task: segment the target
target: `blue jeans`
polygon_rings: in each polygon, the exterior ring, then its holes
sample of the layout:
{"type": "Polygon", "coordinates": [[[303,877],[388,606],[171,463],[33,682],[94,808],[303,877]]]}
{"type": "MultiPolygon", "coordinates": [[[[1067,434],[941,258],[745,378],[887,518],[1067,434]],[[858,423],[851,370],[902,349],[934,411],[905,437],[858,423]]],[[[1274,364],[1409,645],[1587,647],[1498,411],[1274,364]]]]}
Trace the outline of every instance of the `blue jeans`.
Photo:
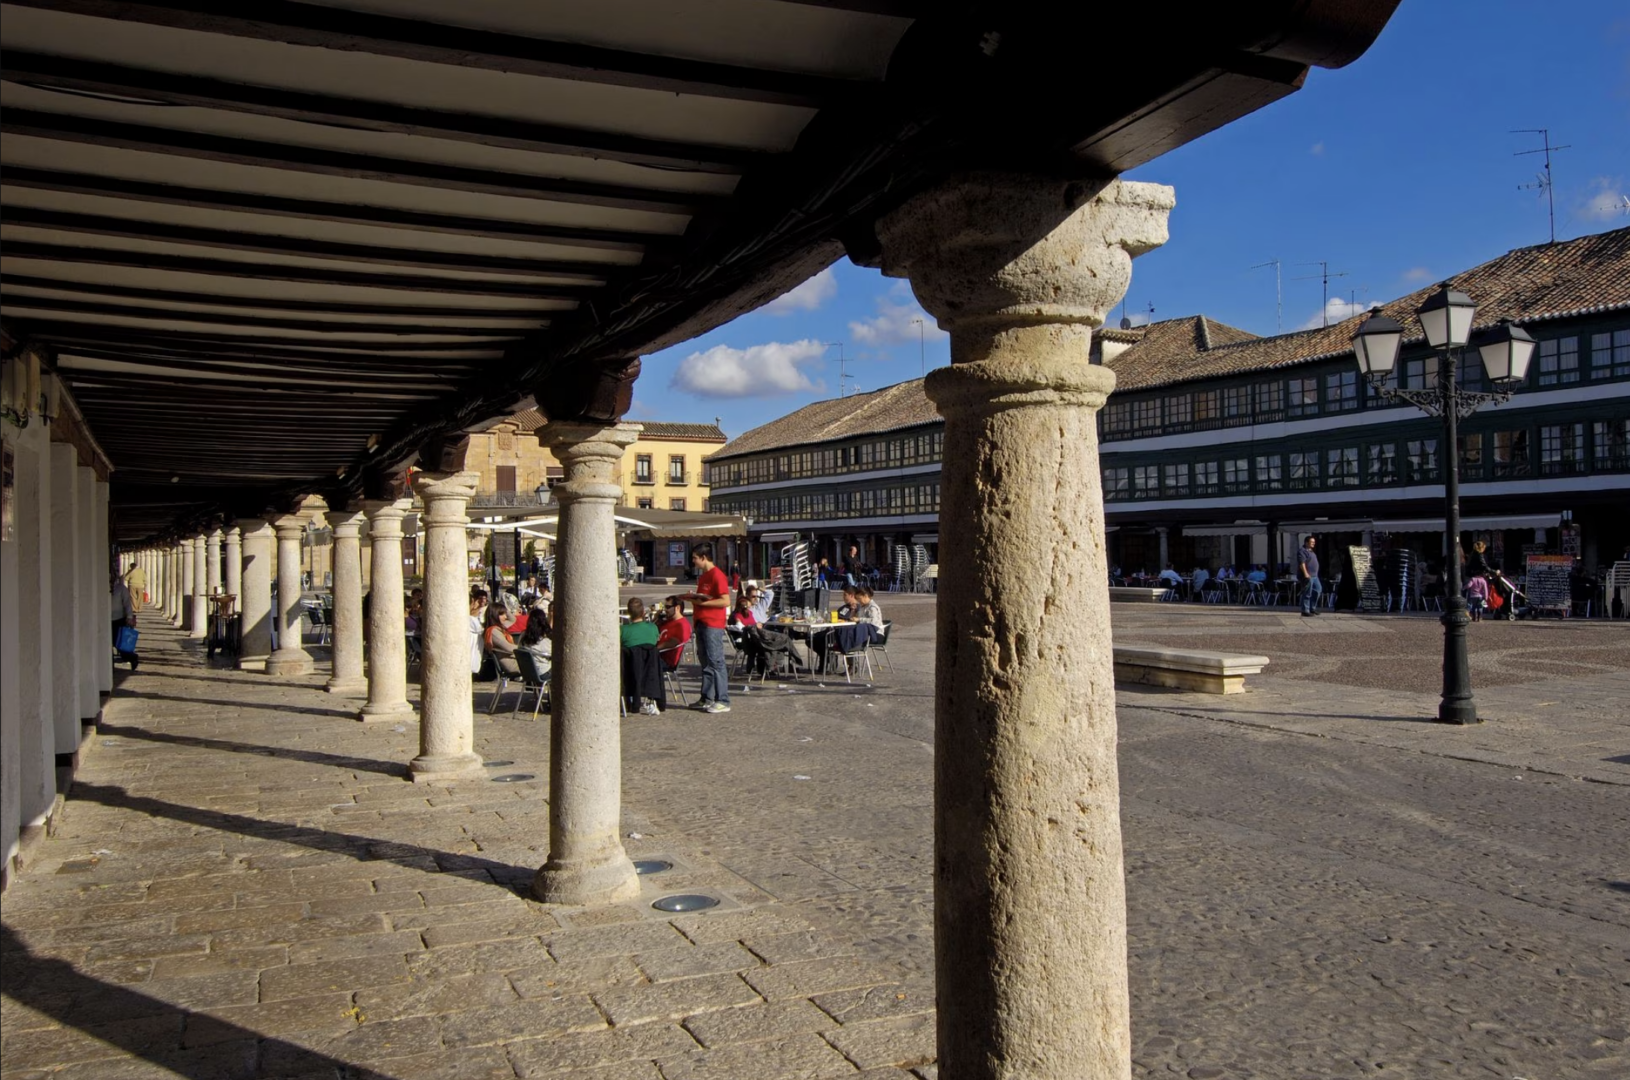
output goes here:
{"type": "Polygon", "coordinates": [[[725,629],[698,625],[695,634],[698,661],[701,667],[701,698],[702,702],[716,701],[722,704],[729,704],[728,679],[725,652],[725,629]]]}
{"type": "Polygon", "coordinates": [[[1318,605],[1323,592],[1321,583],[1318,577],[1314,576],[1309,578],[1304,584],[1301,602],[1301,610],[1305,613],[1311,613],[1318,605]]]}

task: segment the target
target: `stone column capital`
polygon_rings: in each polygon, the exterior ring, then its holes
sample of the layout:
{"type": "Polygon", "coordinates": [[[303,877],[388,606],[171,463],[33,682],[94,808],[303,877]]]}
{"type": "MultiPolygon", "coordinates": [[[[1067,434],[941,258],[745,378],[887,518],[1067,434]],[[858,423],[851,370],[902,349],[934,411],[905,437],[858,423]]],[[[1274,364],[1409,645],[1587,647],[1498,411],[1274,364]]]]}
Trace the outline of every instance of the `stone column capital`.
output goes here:
{"type": "Polygon", "coordinates": [[[1068,323],[1097,327],[1128,290],[1132,259],[1166,242],[1168,215],[1176,200],[1169,186],[1116,180],[1080,181],[1014,173],[982,172],[961,176],[916,196],[877,222],[885,275],[910,278],[916,297],[946,331],[987,323],[995,326],[1068,323]]]}
{"type": "Polygon", "coordinates": [[[240,518],[238,522],[238,529],[245,538],[253,536],[266,536],[273,535],[274,531],[269,521],[257,518],[240,518]]]}
{"type": "Polygon", "coordinates": [[[240,539],[242,534],[241,527],[241,522],[234,524],[225,530],[225,536],[230,541],[234,539],[240,539]]]}
{"type": "Polygon", "coordinates": [[[407,514],[411,511],[412,503],[410,499],[366,499],[360,503],[367,517],[371,538],[376,539],[403,539],[402,524],[407,514]]]}
{"type": "Polygon", "coordinates": [[[413,489],[426,506],[423,518],[427,525],[467,525],[466,506],[475,493],[480,474],[471,470],[447,473],[419,472],[413,477],[413,489]]]}
{"type": "Polygon", "coordinates": [[[286,514],[273,518],[270,522],[280,540],[297,539],[303,535],[306,529],[308,518],[303,514],[286,514]]]}
{"type": "Polygon", "coordinates": [[[618,480],[624,450],[635,442],[642,429],[641,425],[628,423],[608,425],[568,421],[550,421],[535,432],[541,445],[550,451],[561,464],[566,478],[552,490],[553,498],[561,505],[584,500],[618,502],[623,491],[618,480]]]}
{"type": "Polygon", "coordinates": [[[225,535],[224,529],[221,526],[217,525],[211,528],[206,535],[206,539],[218,543],[225,535]]]}
{"type": "Polygon", "coordinates": [[[367,516],[359,510],[331,510],[325,514],[327,524],[337,539],[359,538],[362,525],[367,516]]]}

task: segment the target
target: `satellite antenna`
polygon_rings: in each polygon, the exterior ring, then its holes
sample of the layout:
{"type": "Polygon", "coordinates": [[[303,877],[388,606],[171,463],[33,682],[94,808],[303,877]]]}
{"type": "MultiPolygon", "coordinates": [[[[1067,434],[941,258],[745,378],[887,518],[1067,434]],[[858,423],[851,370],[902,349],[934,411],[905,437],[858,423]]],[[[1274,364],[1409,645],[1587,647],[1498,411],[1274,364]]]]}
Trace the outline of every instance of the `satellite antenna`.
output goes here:
{"type": "Polygon", "coordinates": [[[1271,266],[1275,272],[1276,294],[1276,332],[1282,333],[1282,294],[1281,259],[1274,258],[1248,268],[1253,269],[1265,268],[1271,266]]]}
{"type": "Polygon", "coordinates": [[[838,363],[839,369],[839,382],[840,398],[847,396],[845,387],[849,377],[846,368],[847,359],[844,354],[845,342],[828,342],[823,344],[827,348],[836,347],[839,351],[838,363]]]}
{"type": "Polygon", "coordinates": [[[1549,143],[1549,129],[1514,129],[1508,133],[1537,133],[1542,135],[1542,148],[1515,152],[1512,156],[1522,156],[1536,154],[1544,154],[1544,165],[1543,172],[1536,175],[1535,181],[1517,186],[1519,190],[1539,190],[1547,198],[1549,215],[1550,243],[1556,243],[1554,205],[1554,191],[1551,156],[1553,152],[1571,148],[1571,145],[1555,146],[1549,143]]]}
{"type": "Polygon", "coordinates": [[[1297,264],[1306,266],[1317,265],[1321,267],[1321,274],[1301,277],[1292,280],[1312,280],[1317,278],[1323,281],[1323,303],[1321,311],[1322,325],[1328,327],[1328,313],[1329,285],[1330,279],[1348,276],[1348,272],[1329,272],[1328,267],[1328,261],[1317,261],[1297,264]]]}

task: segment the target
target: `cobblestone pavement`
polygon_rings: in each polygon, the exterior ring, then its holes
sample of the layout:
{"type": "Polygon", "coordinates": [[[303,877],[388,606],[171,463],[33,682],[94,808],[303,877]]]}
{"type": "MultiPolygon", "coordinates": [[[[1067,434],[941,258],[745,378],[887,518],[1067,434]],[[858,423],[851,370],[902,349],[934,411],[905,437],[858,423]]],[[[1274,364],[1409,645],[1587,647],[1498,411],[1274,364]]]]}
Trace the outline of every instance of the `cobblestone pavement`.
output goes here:
{"type": "MultiPolygon", "coordinates": [[[[870,686],[833,681],[756,685],[720,717],[677,710],[625,722],[625,831],[631,855],[673,862],[637,902],[583,911],[546,910],[521,896],[546,847],[547,722],[479,714],[478,748],[499,782],[423,788],[402,781],[418,735],[411,723],[365,728],[349,719],[358,702],[321,692],[322,677],[283,683],[206,667],[191,645],[144,626],[144,667],[121,681],[58,827],[4,898],[3,1078],[302,1077],[763,1080],[933,1077],[931,903],[931,597],[883,597],[896,626],[893,668],[870,686]],[[722,898],[714,911],[666,917],[648,906],[655,896],[689,890],[722,898]]],[[[1435,655],[1435,622],[1165,608],[1116,614],[1118,638],[1265,651],[1275,663],[1249,694],[1226,698],[1140,689],[1121,694],[1123,809],[1127,844],[1135,1074],[1194,1077],[1619,1077],[1630,1075],[1630,857],[1630,734],[1623,625],[1476,627],[1482,727],[1458,730],[1411,720],[1432,704],[1413,671],[1435,655]],[[1360,654],[1391,676],[1368,688],[1330,674],[1360,654]],[[1480,677],[1492,668],[1519,673],[1508,685],[1480,677]]]]}

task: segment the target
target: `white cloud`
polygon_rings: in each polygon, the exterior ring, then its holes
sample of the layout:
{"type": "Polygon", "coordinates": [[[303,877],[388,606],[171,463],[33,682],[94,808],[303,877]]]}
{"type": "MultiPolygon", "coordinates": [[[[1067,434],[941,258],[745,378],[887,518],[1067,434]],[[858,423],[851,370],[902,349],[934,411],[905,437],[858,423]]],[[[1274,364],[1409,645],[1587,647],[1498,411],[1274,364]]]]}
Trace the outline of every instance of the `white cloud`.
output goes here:
{"type": "Polygon", "coordinates": [[[781,316],[801,312],[814,312],[837,293],[837,283],[832,268],[828,267],[763,307],[762,311],[767,314],[781,316]]]}
{"type": "Polygon", "coordinates": [[[1594,192],[1585,202],[1581,210],[1581,215],[1590,220],[1606,221],[1630,214],[1630,196],[1626,195],[1621,181],[1617,178],[1597,177],[1593,182],[1594,192]]]}
{"type": "MultiPolygon", "coordinates": [[[[936,321],[913,300],[898,302],[885,296],[877,299],[878,314],[871,319],[852,321],[848,324],[852,339],[862,345],[883,346],[916,343],[922,338],[928,340],[939,340],[950,336],[937,326],[936,321]]],[[[892,289],[890,294],[899,295],[892,289]]]]}
{"type": "Polygon", "coordinates": [[[670,382],[670,388],[701,396],[733,398],[760,397],[819,390],[822,385],[807,375],[806,368],[819,363],[826,350],[822,342],[807,339],[788,343],[773,342],[740,349],[721,345],[688,355],[679,365],[670,382]]]}
{"type": "Polygon", "coordinates": [[[1407,270],[1401,275],[1403,283],[1410,284],[1418,284],[1431,281],[1433,276],[1430,270],[1424,267],[1417,266],[1407,270]]]}
{"type": "Polygon", "coordinates": [[[1345,298],[1333,297],[1328,300],[1324,312],[1316,313],[1296,329],[1301,330],[1317,329],[1327,324],[1332,325],[1336,323],[1379,307],[1379,302],[1375,301],[1354,303],[1345,298]]]}
{"type": "Polygon", "coordinates": [[[1322,140],[1312,145],[1309,152],[1314,156],[1323,156],[1325,149],[1325,144],[1322,140]]]}

